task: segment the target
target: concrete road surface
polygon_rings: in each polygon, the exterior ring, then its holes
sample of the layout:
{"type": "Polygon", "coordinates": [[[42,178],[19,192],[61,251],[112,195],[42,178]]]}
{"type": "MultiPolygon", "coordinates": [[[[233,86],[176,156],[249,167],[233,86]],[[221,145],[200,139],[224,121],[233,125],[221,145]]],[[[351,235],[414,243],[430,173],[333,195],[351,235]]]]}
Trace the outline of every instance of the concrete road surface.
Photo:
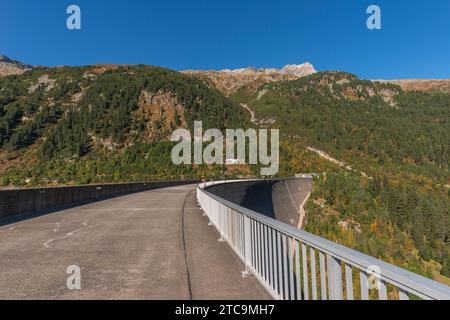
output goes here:
{"type": "Polygon", "coordinates": [[[242,278],[243,264],[227,245],[218,241],[219,235],[213,227],[207,225],[208,221],[196,204],[195,195],[195,186],[189,185],[148,191],[101,201],[11,223],[11,220],[0,220],[0,299],[271,299],[256,279],[252,277],[242,278]],[[66,284],[68,277],[67,268],[72,265],[79,266],[81,271],[81,290],[69,290],[66,284]]]}

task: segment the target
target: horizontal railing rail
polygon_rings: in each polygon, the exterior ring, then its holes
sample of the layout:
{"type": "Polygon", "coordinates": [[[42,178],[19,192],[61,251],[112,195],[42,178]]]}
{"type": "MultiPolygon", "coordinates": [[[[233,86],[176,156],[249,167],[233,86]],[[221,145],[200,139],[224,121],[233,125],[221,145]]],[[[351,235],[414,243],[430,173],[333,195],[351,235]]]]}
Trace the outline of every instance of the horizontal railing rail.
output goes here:
{"type": "Polygon", "coordinates": [[[450,299],[450,287],[344,246],[338,244],[263,215],[221,198],[207,191],[207,187],[213,184],[233,182],[231,181],[212,182],[201,183],[197,189],[197,198],[201,207],[220,234],[221,240],[226,241],[245,264],[245,274],[253,274],[275,299],[297,300],[310,299],[334,300],[375,299],[384,300],[398,299],[402,300],[415,299],[450,299]]]}

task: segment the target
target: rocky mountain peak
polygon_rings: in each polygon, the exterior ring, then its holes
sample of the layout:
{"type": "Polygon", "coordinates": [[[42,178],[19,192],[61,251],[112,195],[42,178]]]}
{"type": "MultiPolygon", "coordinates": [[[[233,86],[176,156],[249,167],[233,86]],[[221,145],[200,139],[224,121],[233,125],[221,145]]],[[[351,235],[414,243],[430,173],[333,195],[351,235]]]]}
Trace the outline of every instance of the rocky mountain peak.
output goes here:
{"type": "Polygon", "coordinates": [[[281,69],[273,68],[259,68],[251,67],[235,69],[211,70],[207,71],[195,70],[191,70],[183,71],[184,73],[202,77],[207,79],[220,91],[228,95],[233,93],[245,86],[256,87],[262,84],[274,81],[292,80],[315,73],[317,73],[313,65],[308,62],[301,64],[293,64],[287,65],[281,69]]]}

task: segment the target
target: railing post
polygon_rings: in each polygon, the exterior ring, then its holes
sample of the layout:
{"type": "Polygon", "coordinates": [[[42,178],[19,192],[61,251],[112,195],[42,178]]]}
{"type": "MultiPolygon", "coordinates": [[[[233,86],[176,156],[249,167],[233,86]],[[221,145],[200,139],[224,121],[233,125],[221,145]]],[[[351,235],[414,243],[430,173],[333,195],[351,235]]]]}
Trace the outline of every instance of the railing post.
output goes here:
{"type": "Polygon", "coordinates": [[[224,242],[225,240],[224,236],[225,228],[225,221],[224,216],[222,213],[222,207],[220,203],[218,201],[217,204],[217,208],[216,212],[218,213],[219,219],[219,223],[220,229],[219,227],[220,238],[217,240],[220,242],[224,242]]]}
{"type": "Polygon", "coordinates": [[[341,264],[339,260],[330,255],[327,256],[328,262],[328,271],[330,300],[343,300],[342,277],[342,273],[341,264]]]}
{"type": "Polygon", "coordinates": [[[319,261],[320,271],[321,297],[322,300],[327,300],[327,291],[326,272],[325,257],[324,253],[319,251],[319,261]]]}

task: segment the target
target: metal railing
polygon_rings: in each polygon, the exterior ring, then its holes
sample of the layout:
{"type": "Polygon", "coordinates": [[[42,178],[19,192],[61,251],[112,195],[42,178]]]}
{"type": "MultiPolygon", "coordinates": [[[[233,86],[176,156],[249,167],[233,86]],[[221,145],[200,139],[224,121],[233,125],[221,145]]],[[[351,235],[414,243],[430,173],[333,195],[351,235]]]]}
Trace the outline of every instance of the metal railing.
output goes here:
{"type": "MultiPolygon", "coordinates": [[[[371,299],[388,300],[395,299],[405,300],[412,299],[450,299],[450,287],[380,260],[265,216],[223,199],[204,189],[213,183],[207,182],[199,185],[197,189],[197,200],[212,224],[216,227],[221,236],[220,240],[226,241],[245,264],[244,274],[253,274],[275,299],[295,300],[322,299],[338,300],[371,299]]],[[[224,181],[213,184],[232,182],[224,181]]]]}

